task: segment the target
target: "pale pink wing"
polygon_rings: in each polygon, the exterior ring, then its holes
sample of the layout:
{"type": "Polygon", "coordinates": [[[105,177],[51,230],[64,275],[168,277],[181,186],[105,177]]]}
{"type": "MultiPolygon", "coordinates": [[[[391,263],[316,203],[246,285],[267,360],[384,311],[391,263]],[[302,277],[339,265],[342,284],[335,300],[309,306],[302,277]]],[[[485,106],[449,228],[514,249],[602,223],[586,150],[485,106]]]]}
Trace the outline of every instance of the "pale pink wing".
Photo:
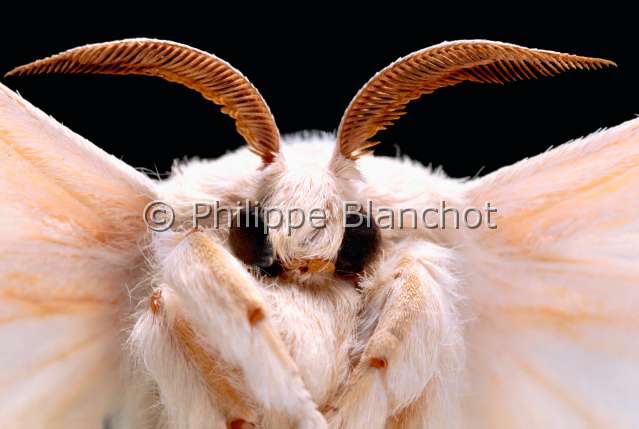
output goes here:
{"type": "Polygon", "coordinates": [[[121,332],[123,319],[130,310],[128,291],[138,280],[143,261],[140,247],[146,230],[142,217],[143,209],[154,193],[154,184],[142,174],[73,133],[0,84],[0,428],[100,428],[112,409],[119,382],[118,368],[122,357],[121,332]]]}
{"type": "Polygon", "coordinates": [[[465,428],[639,428],[639,229],[639,118],[611,129],[599,132],[501,170],[469,184],[469,205],[482,207],[486,201],[499,209],[494,218],[497,230],[480,229],[468,232],[464,252],[463,275],[470,314],[467,328],[468,388],[465,404],[465,428]]]}

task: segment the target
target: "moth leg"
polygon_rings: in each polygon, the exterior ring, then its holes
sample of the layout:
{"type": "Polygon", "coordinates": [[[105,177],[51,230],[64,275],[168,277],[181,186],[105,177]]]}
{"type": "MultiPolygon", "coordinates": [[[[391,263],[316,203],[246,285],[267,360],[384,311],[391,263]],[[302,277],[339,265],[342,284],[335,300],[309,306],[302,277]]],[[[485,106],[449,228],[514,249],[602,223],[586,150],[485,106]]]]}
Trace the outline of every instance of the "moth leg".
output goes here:
{"type": "Polygon", "coordinates": [[[132,342],[153,380],[157,383],[170,428],[211,427],[229,427],[234,429],[254,427],[258,419],[255,405],[247,393],[238,369],[226,364],[220,357],[206,348],[193,330],[184,307],[171,289],[165,286],[154,289],[154,293],[150,296],[145,310],[138,319],[131,336],[132,342]]]}
{"type": "Polygon", "coordinates": [[[158,427],[167,427],[173,429],[184,429],[202,427],[224,428],[226,424],[225,417],[216,403],[212,401],[207,386],[197,368],[186,359],[188,357],[183,343],[179,339],[175,327],[181,310],[174,295],[167,287],[157,289],[149,299],[149,305],[138,316],[130,337],[131,345],[144,367],[158,387],[159,400],[164,407],[159,421],[165,421],[165,425],[158,424],[158,427]]]}
{"type": "Polygon", "coordinates": [[[170,251],[161,260],[161,279],[179,299],[188,318],[190,326],[206,349],[213,351],[225,362],[241,372],[245,386],[253,399],[264,413],[262,423],[278,422],[276,427],[315,428],[326,427],[325,419],[317,409],[302,381],[297,368],[280,337],[271,326],[265,302],[255,280],[240,263],[207,232],[197,230],[188,234],[170,251]]]}
{"type": "Polygon", "coordinates": [[[456,384],[463,359],[463,347],[461,327],[455,308],[456,296],[455,291],[456,281],[450,270],[451,251],[430,243],[406,242],[401,244],[384,258],[372,276],[363,282],[363,306],[360,318],[359,343],[356,352],[357,364],[334,406],[335,410],[328,421],[333,428],[365,427],[371,429],[388,427],[399,428],[453,427],[452,422],[447,420],[451,413],[450,406],[455,403],[456,384]]]}

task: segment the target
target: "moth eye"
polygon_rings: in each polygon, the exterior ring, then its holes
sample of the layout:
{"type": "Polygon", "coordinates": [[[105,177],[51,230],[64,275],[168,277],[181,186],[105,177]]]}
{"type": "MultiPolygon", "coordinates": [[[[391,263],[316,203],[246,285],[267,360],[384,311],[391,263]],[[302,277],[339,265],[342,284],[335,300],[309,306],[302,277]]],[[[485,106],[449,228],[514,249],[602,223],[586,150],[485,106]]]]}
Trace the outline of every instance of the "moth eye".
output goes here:
{"type": "Polygon", "coordinates": [[[229,232],[229,242],[231,249],[235,255],[246,264],[258,268],[267,275],[275,276],[280,273],[281,268],[274,259],[274,255],[272,246],[265,231],[266,231],[260,212],[256,209],[247,210],[241,209],[238,214],[234,215],[229,232]]]}
{"type": "MultiPolygon", "coordinates": [[[[346,227],[338,255],[335,267],[337,272],[341,274],[354,274],[363,271],[366,266],[373,258],[379,248],[381,238],[379,229],[372,218],[362,213],[363,221],[361,225],[354,227],[346,227]]],[[[346,219],[348,224],[355,224],[360,220],[360,215],[354,214],[347,214],[346,219]]]]}

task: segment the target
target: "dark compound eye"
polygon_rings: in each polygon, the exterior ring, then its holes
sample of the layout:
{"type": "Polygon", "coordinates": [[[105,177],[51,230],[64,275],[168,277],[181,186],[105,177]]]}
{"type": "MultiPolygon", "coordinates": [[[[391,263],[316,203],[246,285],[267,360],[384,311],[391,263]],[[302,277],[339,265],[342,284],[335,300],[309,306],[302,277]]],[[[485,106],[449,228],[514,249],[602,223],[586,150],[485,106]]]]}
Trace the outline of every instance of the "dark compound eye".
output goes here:
{"type": "Polygon", "coordinates": [[[281,266],[275,261],[272,246],[265,231],[264,224],[259,210],[255,209],[248,210],[241,210],[238,215],[233,216],[231,227],[229,231],[229,243],[232,250],[235,255],[246,264],[258,268],[265,274],[271,276],[277,276],[282,270],[281,266]]]}
{"type": "MultiPolygon", "coordinates": [[[[354,227],[346,227],[336,263],[336,272],[340,274],[354,274],[362,272],[368,263],[373,259],[379,248],[381,238],[379,229],[372,218],[365,214],[362,214],[364,220],[360,226],[354,227]]],[[[360,215],[354,214],[348,214],[346,219],[348,224],[356,224],[360,218],[360,215]]]]}

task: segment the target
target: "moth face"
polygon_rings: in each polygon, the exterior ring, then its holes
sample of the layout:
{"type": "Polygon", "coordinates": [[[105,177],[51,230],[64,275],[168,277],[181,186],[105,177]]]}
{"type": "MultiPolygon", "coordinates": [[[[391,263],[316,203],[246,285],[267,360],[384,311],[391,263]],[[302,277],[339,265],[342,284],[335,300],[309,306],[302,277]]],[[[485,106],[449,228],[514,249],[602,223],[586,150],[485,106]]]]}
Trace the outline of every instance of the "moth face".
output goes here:
{"type": "Polygon", "coordinates": [[[379,229],[373,219],[364,214],[360,216],[353,214],[346,215],[346,224],[353,225],[363,218],[363,222],[356,226],[342,226],[341,238],[337,252],[328,257],[312,257],[316,254],[320,256],[323,249],[333,252],[333,247],[336,242],[320,229],[304,238],[300,233],[294,239],[305,239],[304,243],[295,242],[292,237],[268,229],[264,217],[264,212],[256,208],[248,211],[242,211],[233,221],[229,237],[231,248],[235,255],[246,264],[258,269],[263,274],[273,277],[286,272],[300,275],[329,274],[348,276],[361,273],[373,259],[379,249],[381,238],[379,229]],[[296,253],[289,253],[284,257],[281,249],[278,253],[272,239],[278,240],[279,248],[291,251],[294,246],[298,249],[296,253]],[[315,253],[311,253],[308,249],[316,249],[315,253]]]}
{"type": "Polygon", "coordinates": [[[262,189],[265,194],[255,199],[261,203],[247,214],[243,212],[234,223],[230,233],[230,244],[235,255],[247,264],[256,267],[266,275],[286,274],[298,277],[309,278],[315,275],[348,275],[361,273],[371,260],[379,246],[380,235],[375,223],[366,222],[356,227],[346,227],[346,223],[353,224],[357,219],[356,215],[344,216],[345,193],[349,183],[340,179],[328,168],[328,162],[322,163],[320,158],[297,162],[290,157],[286,166],[275,166],[263,181],[262,189]]]}

